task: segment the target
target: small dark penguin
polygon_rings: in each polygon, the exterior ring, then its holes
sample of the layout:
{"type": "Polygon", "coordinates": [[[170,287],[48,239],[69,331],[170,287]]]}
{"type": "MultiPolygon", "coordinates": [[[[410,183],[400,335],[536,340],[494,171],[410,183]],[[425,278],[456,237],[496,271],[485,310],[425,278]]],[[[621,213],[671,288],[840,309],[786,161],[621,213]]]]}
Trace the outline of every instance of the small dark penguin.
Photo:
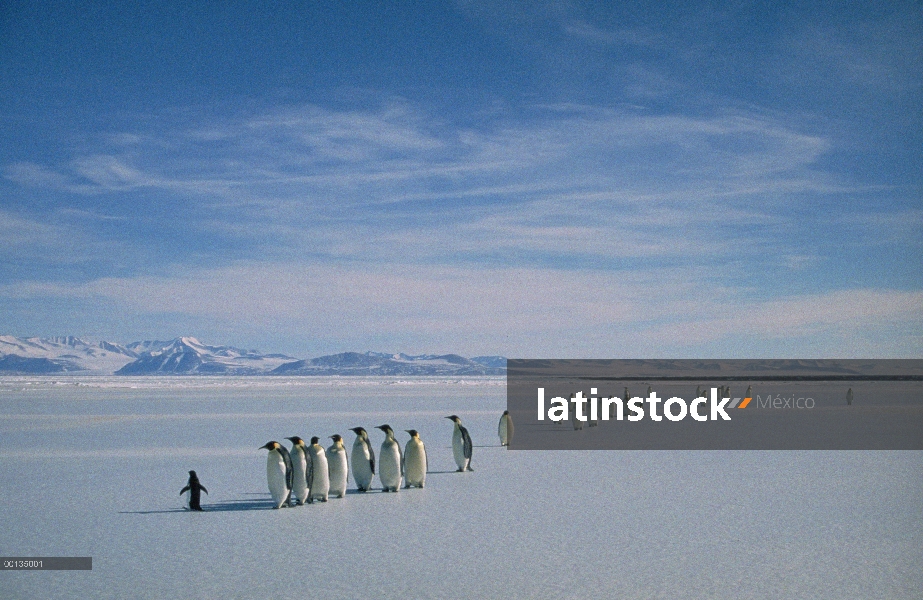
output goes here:
{"type": "Polygon", "coordinates": [[[187,498],[188,508],[191,510],[203,511],[200,505],[200,496],[203,491],[208,494],[207,490],[200,482],[194,470],[190,470],[189,473],[189,479],[187,485],[181,489],[180,494],[187,493],[187,498]]]}

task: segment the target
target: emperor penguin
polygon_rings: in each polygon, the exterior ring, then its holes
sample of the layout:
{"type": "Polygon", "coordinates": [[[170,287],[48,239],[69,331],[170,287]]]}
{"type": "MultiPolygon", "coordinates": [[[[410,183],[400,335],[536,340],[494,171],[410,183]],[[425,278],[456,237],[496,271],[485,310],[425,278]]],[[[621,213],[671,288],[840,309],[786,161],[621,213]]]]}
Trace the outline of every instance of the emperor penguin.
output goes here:
{"type": "Polygon", "coordinates": [[[461,420],[457,415],[452,415],[444,418],[452,420],[454,424],[452,443],[454,459],[458,467],[458,472],[469,471],[473,471],[471,464],[472,451],[473,445],[467,429],[461,425],[461,420]]]}
{"type": "Polygon", "coordinates": [[[340,435],[337,434],[330,436],[334,443],[327,449],[326,454],[329,471],[329,494],[334,495],[339,498],[343,498],[346,492],[348,475],[348,462],[346,450],[340,435]]]}
{"type": "Polygon", "coordinates": [[[403,460],[400,446],[395,437],[392,429],[389,425],[385,424],[376,427],[384,432],[386,437],[380,449],[379,475],[382,485],[383,492],[398,492],[401,486],[403,460]]]}
{"type": "Polygon", "coordinates": [[[191,470],[189,473],[189,479],[187,485],[180,490],[180,495],[187,492],[187,505],[190,510],[202,511],[203,510],[200,505],[200,496],[203,491],[208,494],[207,490],[200,482],[195,471],[191,470]]]}
{"type": "Polygon", "coordinates": [[[351,455],[352,469],[352,473],[358,489],[361,492],[366,492],[371,489],[371,485],[375,471],[375,455],[367,433],[365,429],[361,427],[350,428],[357,436],[352,447],[351,455]]]}
{"type": "Polygon", "coordinates": [[[267,465],[267,477],[269,490],[276,508],[277,509],[286,504],[290,506],[293,480],[293,467],[290,455],[286,448],[276,441],[271,441],[259,448],[268,450],[267,465]]]}
{"type": "Polygon", "coordinates": [[[309,496],[309,489],[307,483],[307,475],[310,470],[310,458],[307,452],[307,447],[303,439],[297,436],[293,436],[285,438],[292,442],[292,447],[290,454],[293,465],[293,487],[292,491],[298,504],[304,505],[309,496]]]}
{"type": "Polygon", "coordinates": [[[506,410],[501,417],[498,426],[498,435],[502,446],[509,446],[513,433],[513,423],[512,418],[508,410],[506,410]]]}
{"type": "Polygon", "coordinates": [[[315,436],[311,438],[311,443],[308,448],[307,453],[310,458],[312,467],[309,473],[310,479],[308,482],[309,493],[308,502],[311,503],[315,500],[319,500],[323,502],[327,502],[329,494],[330,484],[329,469],[325,449],[319,443],[319,438],[315,436]]]}
{"type": "Polygon", "coordinates": [[[423,488],[424,486],[428,466],[425,447],[416,430],[404,430],[411,436],[405,446],[403,457],[404,457],[404,464],[405,484],[406,488],[416,487],[423,488]]]}

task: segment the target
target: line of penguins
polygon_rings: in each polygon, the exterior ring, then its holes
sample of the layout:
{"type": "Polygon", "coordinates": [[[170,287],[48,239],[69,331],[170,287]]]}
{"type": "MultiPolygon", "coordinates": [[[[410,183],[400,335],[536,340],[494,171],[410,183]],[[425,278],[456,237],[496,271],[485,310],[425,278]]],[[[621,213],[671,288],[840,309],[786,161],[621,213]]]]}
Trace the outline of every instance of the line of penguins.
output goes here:
{"type": "MultiPolygon", "coordinates": [[[[318,437],[312,437],[308,445],[299,436],[286,437],[293,444],[290,450],[277,441],[270,441],[259,448],[267,450],[267,481],[274,509],[327,501],[330,496],[341,498],[345,495],[351,462],[353,478],[359,492],[369,492],[377,469],[383,492],[398,492],[403,480],[404,488],[424,488],[428,466],[425,445],[415,429],[404,430],[411,436],[403,450],[395,437],[395,432],[387,423],[376,427],[386,434],[377,459],[367,431],[362,426],[350,429],[356,436],[348,459],[342,436],[336,434],[332,435],[333,444],[324,450],[318,437]]],[[[445,417],[453,422],[452,449],[458,472],[473,471],[471,464],[473,445],[470,435],[457,415],[445,417]]],[[[189,482],[179,492],[187,494],[188,509],[201,511],[201,492],[208,493],[194,471],[189,471],[189,482]]],[[[513,430],[512,420],[508,411],[504,411],[498,429],[501,445],[508,446],[513,430]]]]}

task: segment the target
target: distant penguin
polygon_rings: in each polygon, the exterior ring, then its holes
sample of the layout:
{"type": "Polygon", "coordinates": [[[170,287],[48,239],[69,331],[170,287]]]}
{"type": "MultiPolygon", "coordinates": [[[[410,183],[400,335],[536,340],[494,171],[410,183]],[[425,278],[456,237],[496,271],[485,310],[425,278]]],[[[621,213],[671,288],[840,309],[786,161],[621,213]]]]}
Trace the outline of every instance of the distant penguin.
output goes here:
{"type": "Polygon", "coordinates": [[[309,472],[310,478],[308,482],[309,492],[308,502],[311,503],[315,500],[319,500],[323,502],[327,502],[329,494],[330,485],[329,468],[325,450],[319,443],[319,438],[315,436],[311,438],[311,443],[307,451],[312,467],[309,472]]]}
{"type": "Polygon", "coordinates": [[[748,387],[746,391],[745,398],[752,398],[752,385],[748,385],[748,387]]]}
{"type": "Polygon", "coordinates": [[[403,460],[400,445],[395,439],[393,430],[388,424],[376,427],[384,432],[386,437],[380,449],[379,462],[379,477],[381,481],[383,491],[388,492],[397,492],[401,486],[403,460]]]}
{"type": "Polygon", "coordinates": [[[326,454],[329,472],[329,494],[339,498],[343,498],[346,492],[348,476],[348,465],[347,452],[339,434],[330,436],[334,443],[327,449],[326,454]]]}
{"type": "Polygon", "coordinates": [[[647,397],[650,397],[653,392],[652,388],[653,387],[649,385],[647,391],[647,397]]]}
{"type": "Polygon", "coordinates": [[[304,505],[309,496],[309,489],[307,483],[307,475],[310,470],[310,458],[307,453],[307,448],[303,439],[297,436],[285,438],[293,443],[290,453],[293,466],[293,487],[292,492],[298,504],[304,505]]]}
{"type": "Polygon", "coordinates": [[[853,400],[853,393],[852,388],[849,388],[846,395],[846,401],[847,405],[851,405],[853,400]]]}
{"type": "Polygon", "coordinates": [[[498,426],[498,435],[502,446],[508,446],[512,438],[514,428],[512,418],[508,410],[506,410],[500,418],[498,426]]]}
{"type": "Polygon", "coordinates": [[[271,441],[259,448],[268,450],[267,463],[267,480],[270,493],[275,504],[274,508],[279,508],[286,504],[290,506],[293,480],[293,467],[290,455],[286,448],[276,441],[271,441]]]}
{"type": "Polygon", "coordinates": [[[404,464],[405,484],[407,488],[416,487],[423,488],[425,483],[426,474],[428,466],[425,447],[416,430],[405,430],[411,437],[406,444],[403,456],[404,458],[404,464]]]}
{"type": "Polygon", "coordinates": [[[351,453],[352,473],[358,489],[361,492],[366,492],[371,489],[371,485],[375,471],[375,454],[367,433],[365,429],[361,427],[355,427],[351,429],[357,436],[352,447],[351,453]]]}
{"type": "Polygon", "coordinates": [[[187,492],[187,505],[190,510],[202,511],[203,510],[200,505],[200,496],[203,491],[208,494],[207,490],[200,482],[195,471],[191,470],[189,473],[189,479],[187,485],[180,490],[180,495],[187,492]]]}
{"type": "Polygon", "coordinates": [[[472,472],[471,461],[473,445],[467,429],[461,425],[461,420],[457,415],[452,415],[444,418],[452,420],[454,424],[452,443],[454,458],[460,472],[467,470],[472,472]]]}
{"type": "Polygon", "coordinates": [[[701,389],[701,385],[697,385],[696,394],[696,398],[702,397],[701,389]]]}
{"type": "Polygon", "coordinates": [[[626,385],[624,388],[623,401],[626,407],[631,397],[629,390],[626,385]]]}

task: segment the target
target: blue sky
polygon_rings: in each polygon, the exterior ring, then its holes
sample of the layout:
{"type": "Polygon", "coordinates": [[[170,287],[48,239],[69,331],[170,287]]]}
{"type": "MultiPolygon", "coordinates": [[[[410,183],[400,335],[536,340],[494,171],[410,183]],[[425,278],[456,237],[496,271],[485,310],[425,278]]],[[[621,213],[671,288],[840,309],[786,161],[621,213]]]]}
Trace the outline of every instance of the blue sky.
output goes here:
{"type": "Polygon", "coordinates": [[[46,2],[7,0],[0,16],[0,333],[23,336],[74,335],[121,341],[194,335],[203,340],[306,357],[347,350],[500,354],[513,357],[922,357],[923,336],[923,13],[918,2],[880,4],[652,3],[542,2],[335,3],[46,2]]]}

